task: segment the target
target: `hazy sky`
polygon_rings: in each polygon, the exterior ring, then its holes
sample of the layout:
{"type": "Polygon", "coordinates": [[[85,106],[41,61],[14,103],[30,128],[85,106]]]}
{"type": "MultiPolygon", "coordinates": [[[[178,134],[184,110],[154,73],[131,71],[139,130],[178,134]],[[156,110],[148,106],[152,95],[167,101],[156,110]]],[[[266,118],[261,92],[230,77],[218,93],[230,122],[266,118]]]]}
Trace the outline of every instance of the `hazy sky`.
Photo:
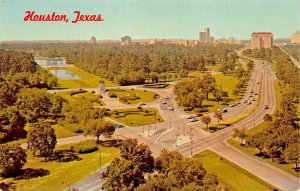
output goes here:
{"type": "Polygon", "coordinates": [[[211,30],[211,35],[216,38],[233,36],[238,39],[250,39],[251,32],[258,31],[268,31],[273,32],[275,38],[289,38],[291,34],[300,29],[300,0],[0,0],[0,40],[82,40],[89,39],[93,34],[98,39],[120,39],[121,36],[128,35],[134,39],[165,38],[169,38],[198,39],[199,31],[208,26],[211,30]],[[93,23],[89,22],[76,24],[69,23],[39,22],[24,22],[25,10],[35,11],[41,14],[47,14],[55,11],[61,14],[67,14],[70,20],[74,19],[73,11],[78,10],[85,14],[101,14],[105,21],[93,23]]]}

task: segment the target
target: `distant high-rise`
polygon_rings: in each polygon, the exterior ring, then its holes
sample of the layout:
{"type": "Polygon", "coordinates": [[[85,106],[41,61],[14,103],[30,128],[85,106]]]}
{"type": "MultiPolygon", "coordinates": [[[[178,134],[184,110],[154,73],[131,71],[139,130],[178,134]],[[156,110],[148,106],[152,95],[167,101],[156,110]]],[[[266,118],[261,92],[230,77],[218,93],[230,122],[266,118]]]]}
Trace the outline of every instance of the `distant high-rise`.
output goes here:
{"type": "Polygon", "coordinates": [[[252,34],[251,47],[252,49],[267,48],[272,48],[273,46],[273,34],[270,32],[255,32],[253,33],[252,34]]]}
{"type": "Polygon", "coordinates": [[[210,37],[210,29],[208,28],[204,28],[203,32],[199,32],[199,38],[200,44],[208,44],[212,41],[213,37],[210,37]]]}
{"type": "Polygon", "coordinates": [[[92,36],[90,40],[92,43],[96,43],[96,37],[94,36],[92,36]]]}
{"type": "Polygon", "coordinates": [[[291,43],[294,44],[300,44],[300,32],[298,31],[294,33],[293,32],[291,39],[291,43]]]}
{"type": "Polygon", "coordinates": [[[123,36],[125,37],[121,37],[121,43],[122,47],[124,45],[131,45],[132,44],[131,39],[131,37],[127,36],[123,36]]]}

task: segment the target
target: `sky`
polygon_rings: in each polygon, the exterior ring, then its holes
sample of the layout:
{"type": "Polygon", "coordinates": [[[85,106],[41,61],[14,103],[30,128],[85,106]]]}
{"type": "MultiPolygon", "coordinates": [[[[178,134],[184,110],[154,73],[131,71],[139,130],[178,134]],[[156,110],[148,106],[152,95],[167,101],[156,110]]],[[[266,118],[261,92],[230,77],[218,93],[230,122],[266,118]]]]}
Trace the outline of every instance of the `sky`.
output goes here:
{"type": "Polygon", "coordinates": [[[87,40],[94,35],[99,40],[116,40],[123,36],[128,35],[135,39],[199,39],[199,33],[205,27],[210,27],[211,35],[217,39],[223,37],[227,38],[232,37],[245,40],[250,39],[252,32],[259,32],[263,31],[272,32],[275,38],[289,38],[295,32],[300,29],[300,0],[0,0],[0,41],[19,40],[87,40]],[[74,24],[70,23],[44,22],[25,22],[24,17],[27,10],[36,12],[39,14],[50,14],[54,11],[58,14],[67,14],[70,21],[75,17],[73,12],[77,10],[84,14],[101,14],[104,20],[103,22],[85,22],[74,24]]]}

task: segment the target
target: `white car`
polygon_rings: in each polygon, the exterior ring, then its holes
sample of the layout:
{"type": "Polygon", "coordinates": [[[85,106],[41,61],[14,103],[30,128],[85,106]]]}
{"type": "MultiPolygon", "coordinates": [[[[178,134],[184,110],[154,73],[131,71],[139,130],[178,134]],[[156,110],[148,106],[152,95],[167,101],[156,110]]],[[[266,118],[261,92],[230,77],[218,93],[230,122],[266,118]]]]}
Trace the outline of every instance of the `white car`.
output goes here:
{"type": "Polygon", "coordinates": [[[234,104],[230,104],[229,107],[234,107],[236,105],[234,104]]]}
{"type": "Polygon", "coordinates": [[[169,111],[173,111],[175,109],[173,107],[169,106],[168,109],[169,111]]]}
{"type": "Polygon", "coordinates": [[[198,120],[196,117],[189,120],[191,122],[197,122],[198,120]]]}
{"type": "Polygon", "coordinates": [[[191,115],[186,118],[188,119],[192,119],[196,117],[197,116],[191,115]]]}

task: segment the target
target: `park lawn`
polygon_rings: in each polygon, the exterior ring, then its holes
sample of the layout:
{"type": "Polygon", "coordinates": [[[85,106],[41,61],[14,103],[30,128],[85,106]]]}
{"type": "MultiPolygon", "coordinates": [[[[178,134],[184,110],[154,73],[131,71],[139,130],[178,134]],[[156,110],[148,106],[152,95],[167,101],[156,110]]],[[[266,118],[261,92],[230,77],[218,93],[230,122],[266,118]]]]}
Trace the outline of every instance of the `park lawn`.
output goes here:
{"type": "Polygon", "coordinates": [[[73,92],[68,91],[66,92],[60,92],[56,94],[62,97],[70,103],[77,103],[86,104],[90,104],[94,106],[104,106],[106,105],[101,99],[97,99],[99,98],[99,94],[95,94],[90,92],[80,93],[71,96],[71,95],[69,94],[73,92]]]}
{"type": "MultiPolygon", "coordinates": [[[[24,191],[34,191],[39,190],[43,191],[64,190],[68,188],[68,186],[72,185],[78,182],[88,176],[99,168],[99,152],[95,152],[87,154],[81,154],[77,155],[82,159],[78,161],[77,160],[68,162],[59,162],[55,161],[47,162],[43,162],[44,158],[39,158],[33,157],[29,151],[28,153],[28,162],[24,168],[28,168],[49,170],[51,173],[45,176],[31,179],[27,180],[13,180],[16,184],[17,190],[24,191]]],[[[101,147],[102,159],[102,164],[105,165],[109,163],[114,159],[119,156],[119,151],[117,148],[109,147],[101,147]]],[[[87,142],[85,142],[61,146],[57,146],[56,150],[68,150],[72,146],[79,144],[90,144],[87,142]]]]}
{"type": "Polygon", "coordinates": [[[241,146],[239,142],[233,139],[229,139],[228,142],[228,143],[244,152],[253,156],[264,162],[266,162],[279,168],[289,173],[294,176],[299,177],[300,173],[295,171],[294,168],[295,168],[295,164],[280,164],[278,161],[274,160],[273,162],[271,158],[265,158],[257,156],[257,155],[259,152],[259,150],[258,149],[249,147],[241,146]]]}
{"type": "Polygon", "coordinates": [[[134,108],[130,108],[132,109],[125,109],[111,110],[111,114],[110,118],[112,119],[128,126],[138,126],[142,125],[153,124],[155,123],[155,118],[157,123],[163,122],[163,120],[160,115],[157,109],[149,108],[142,108],[142,110],[134,108]],[[116,113],[117,112],[120,114],[116,115],[116,113]],[[147,111],[148,111],[148,113],[144,112],[147,111]],[[155,114],[156,112],[156,116],[155,114]]]}
{"type": "Polygon", "coordinates": [[[160,98],[161,97],[157,94],[153,92],[146,90],[142,91],[142,90],[122,89],[112,89],[108,91],[116,94],[118,98],[126,97],[127,96],[131,96],[135,95],[139,97],[141,99],[133,100],[128,100],[127,102],[121,99],[119,99],[120,102],[126,104],[138,104],[142,102],[149,102],[154,101],[160,98]]]}
{"type": "Polygon", "coordinates": [[[195,77],[200,78],[202,77],[206,74],[204,72],[198,71],[192,71],[188,73],[188,77],[192,77],[197,78],[195,77]]]}
{"type": "MultiPolygon", "coordinates": [[[[82,78],[83,79],[77,80],[63,80],[58,78],[59,89],[60,88],[92,88],[99,87],[99,81],[102,80],[103,80],[106,86],[116,86],[116,84],[115,83],[99,77],[99,76],[85,72],[82,70],[74,66],[74,67],[59,68],[62,69],[68,70],[70,71],[82,78]]],[[[52,69],[54,68],[50,68],[48,69],[52,69]]]]}
{"type": "Polygon", "coordinates": [[[231,162],[217,154],[211,151],[206,150],[193,156],[193,158],[202,162],[203,166],[207,171],[216,175],[220,181],[220,182],[224,184],[232,190],[235,191],[270,191],[274,189],[274,187],[247,171],[231,162]]]}
{"type": "Polygon", "coordinates": [[[239,80],[232,75],[228,75],[218,74],[213,76],[216,80],[216,83],[218,87],[221,86],[223,90],[228,92],[229,99],[237,99],[238,96],[237,95],[233,95],[233,92],[235,88],[236,84],[240,83],[239,82],[239,80]]]}
{"type": "MultiPolygon", "coordinates": [[[[62,138],[67,137],[74,136],[82,134],[83,133],[78,133],[78,131],[83,129],[82,125],[78,124],[75,124],[69,123],[65,121],[59,121],[58,123],[51,126],[55,131],[56,137],[58,138],[62,138]]],[[[82,132],[81,130],[80,132],[82,132]]]]}

